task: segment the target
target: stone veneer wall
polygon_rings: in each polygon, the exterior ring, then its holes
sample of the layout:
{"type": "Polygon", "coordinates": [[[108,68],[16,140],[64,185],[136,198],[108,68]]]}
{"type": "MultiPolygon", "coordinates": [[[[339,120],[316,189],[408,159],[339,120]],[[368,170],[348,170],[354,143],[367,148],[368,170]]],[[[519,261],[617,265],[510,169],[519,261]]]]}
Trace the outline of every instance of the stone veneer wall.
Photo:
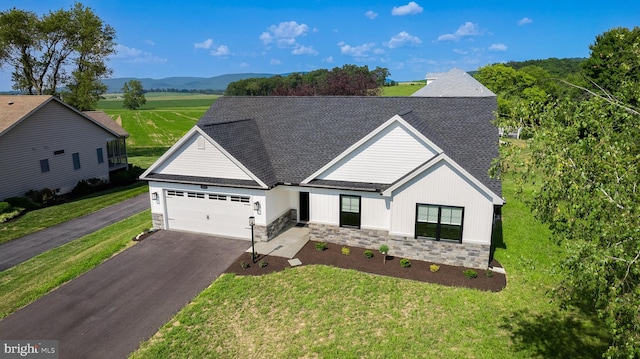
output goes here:
{"type": "Polygon", "coordinates": [[[152,224],[153,228],[158,229],[164,229],[164,223],[163,214],[159,213],[152,213],[152,224]]]}
{"type": "Polygon", "coordinates": [[[268,241],[274,238],[281,233],[287,228],[296,222],[297,218],[297,209],[291,209],[287,211],[266,226],[254,226],[254,236],[255,240],[262,241],[268,241]]]}
{"type": "Polygon", "coordinates": [[[309,223],[310,235],[310,240],[314,241],[327,242],[350,246],[372,249],[377,251],[381,244],[387,244],[389,248],[389,255],[405,258],[430,262],[481,269],[485,269],[489,266],[490,245],[454,243],[389,235],[388,231],[380,230],[359,229],[347,228],[329,225],[309,223]]]}

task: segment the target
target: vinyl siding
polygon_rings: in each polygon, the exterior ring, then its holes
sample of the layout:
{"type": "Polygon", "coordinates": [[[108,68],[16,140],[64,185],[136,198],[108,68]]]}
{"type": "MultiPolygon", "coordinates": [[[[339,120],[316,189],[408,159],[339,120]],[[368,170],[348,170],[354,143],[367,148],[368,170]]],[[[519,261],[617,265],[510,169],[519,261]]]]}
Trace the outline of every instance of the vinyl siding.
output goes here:
{"type": "Polygon", "coordinates": [[[493,206],[491,198],[484,194],[474,185],[463,177],[452,167],[443,161],[428,169],[420,176],[394,191],[391,206],[391,230],[389,234],[413,237],[415,233],[416,203],[463,207],[464,211],[463,234],[463,243],[472,243],[491,244],[491,230],[493,214],[493,206]]]}
{"type": "Polygon", "coordinates": [[[428,147],[426,143],[417,137],[402,125],[396,122],[383,130],[340,161],[332,166],[316,178],[321,179],[341,181],[390,184],[429,159],[434,156],[434,151],[428,147]]]}
{"type": "Polygon", "coordinates": [[[355,195],[361,197],[361,229],[375,229],[388,230],[389,226],[389,207],[390,203],[388,198],[381,197],[378,193],[367,193],[351,191],[343,191],[324,189],[310,189],[310,222],[339,226],[340,207],[339,203],[341,194],[346,195],[355,195]]]}
{"type": "Polygon", "coordinates": [[[58,103],[51,101],[3,135],[0,139],[0,200],[14,196],[19,196],[32,189],[36,190],[45,188],[59,189],[62,194],[71,191],[81,179],[98,178],[109,179],[107,162],[98,163],[96,149],[101,147],[106,154],[106,139],[114,136],[95,124],[58,103]],[[81,168],[74,171],[72,153],[79,153],[81,168]],[[45,173],[41,173],[40,162],[48,158],[50,171],[45,173]],[[64,154],[54,155],[56,150],[64,150],[64,154]]]}
{"type": "Polygon", "coordinates": [[[188,173],[191,176],[251,180],[252,178],[239,167],[234,162],[211,143],[207,141],[198,133],[194,132],[192,136],[174,153],[162,163],[163,164],[154,171],[155,173],[180,175],[188,173]]]}

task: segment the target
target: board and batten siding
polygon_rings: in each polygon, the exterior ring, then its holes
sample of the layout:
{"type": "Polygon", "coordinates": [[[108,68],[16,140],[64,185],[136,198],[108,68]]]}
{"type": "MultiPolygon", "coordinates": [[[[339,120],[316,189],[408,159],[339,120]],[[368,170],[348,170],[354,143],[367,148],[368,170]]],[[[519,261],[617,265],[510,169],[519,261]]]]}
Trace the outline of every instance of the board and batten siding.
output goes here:
{"type": "Polygon", "coordinates": [[[354,182],[377,183],[390,184],[433,157],[434,153],[425,142],[396,121],[368,140],[354,151],[319,175],[317,179],[354,182]]]}
{"type": "Polygon", "coordinates": [[[192,176],[248,180],[253,179],[216,147],[205,139],[200,133],[194,132],[190,138],[168,158],[163,163],[161,166],[154,170],[155,173],[180,175],[187,173],[192,176]]]}
{"type": "Polygon", "coordinates": [[[0,200],[15,196],[23,196],[28,190],[59,189],[60,194],[70,192],[80,180],[94,178],[109,179],[106,140],[115,136],[87,119],[55,101],[50,101],[6,133],[0,139],[0,200]],[[79,153],[81,168],[76,170],[73,165],[72,153],[79,153]],[[49,172],[41,173],[40,160],[49,160],[49,172]],[[104,159],[103,163],[98,163],[97,148],[102,148],[104,159]],[[54,155],[54,151],[64,150],[63,154],[54,155]]]}
{"type": "Polygon", "coordinates": [[[309,222],[330,225],[339,226],[340,210],[340,195],[353,195],[361,197],[361,229],[372,229],[389,230],[389,213],[390,200],[381,196],[377,193],[372,193],[311,188],[310,191],[310,217],[309,222]]]}
{"type": "Polygon", "coordinates": [[[463,207],[464,213],[462,243],[491,244],[491,238],[493,211],[492,199],[443,160],[428,169],[420,175],[394,191],[391,206],[391,221],[390,234],[409,237],[415,237],[416,203],[463,207]]]}
{"type": "MultiPolygon", "coordinates": [[[[265,197],[266,203],[266,223],[270,223],[289,211],[291,208],[298,208],[298,192],[289,190],[287,187],[278,186],[266,192],[265,197]]],[[[265,206],[264,202],[260,204],[263,209],[265,206]]]]}

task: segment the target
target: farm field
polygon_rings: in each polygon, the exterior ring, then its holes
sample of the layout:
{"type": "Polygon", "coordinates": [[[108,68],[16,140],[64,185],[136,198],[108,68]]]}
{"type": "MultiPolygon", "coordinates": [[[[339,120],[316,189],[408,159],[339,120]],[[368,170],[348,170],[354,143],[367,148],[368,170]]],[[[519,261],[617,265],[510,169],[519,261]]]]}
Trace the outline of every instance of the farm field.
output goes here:
{"type": "Polygon", "coordinates": [[[171,146],[183,136],[201,117],[215,100],[219,96],[213,95],[170,93],[150,93],[145,95],[148,104],[137,110],[130,110],[122,108],[122,99],[117,98],[117,94],[107,95],[107,100],[101,100],[98,104],[98,109],[102,110],[123,126],[130,136],[127,140],[127,148],[130,163],[146,169],[171,146]]]}
{"type": "Polygon", "coordinates": [[[383,96],[409,96],[420,89],[425,86],[425,82],[416,81],[414,82],[402,82],[395,86],[387,86],[383,87],[383,96]]]}

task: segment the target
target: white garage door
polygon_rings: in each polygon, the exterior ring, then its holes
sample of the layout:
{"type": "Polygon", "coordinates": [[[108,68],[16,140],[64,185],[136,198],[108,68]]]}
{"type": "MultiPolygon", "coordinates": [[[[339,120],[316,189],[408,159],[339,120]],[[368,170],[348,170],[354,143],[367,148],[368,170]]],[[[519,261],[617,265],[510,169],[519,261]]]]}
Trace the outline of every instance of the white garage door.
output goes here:
{"type": "Polygon", "coordinates": [[[249,223],[249,217],[253,214],[249,196],[214,194],[197,192],[166,190],[165,195],[165,200],[167,211],[168,229],[172,229],[249,239],[251,235],[249,223]]]}

